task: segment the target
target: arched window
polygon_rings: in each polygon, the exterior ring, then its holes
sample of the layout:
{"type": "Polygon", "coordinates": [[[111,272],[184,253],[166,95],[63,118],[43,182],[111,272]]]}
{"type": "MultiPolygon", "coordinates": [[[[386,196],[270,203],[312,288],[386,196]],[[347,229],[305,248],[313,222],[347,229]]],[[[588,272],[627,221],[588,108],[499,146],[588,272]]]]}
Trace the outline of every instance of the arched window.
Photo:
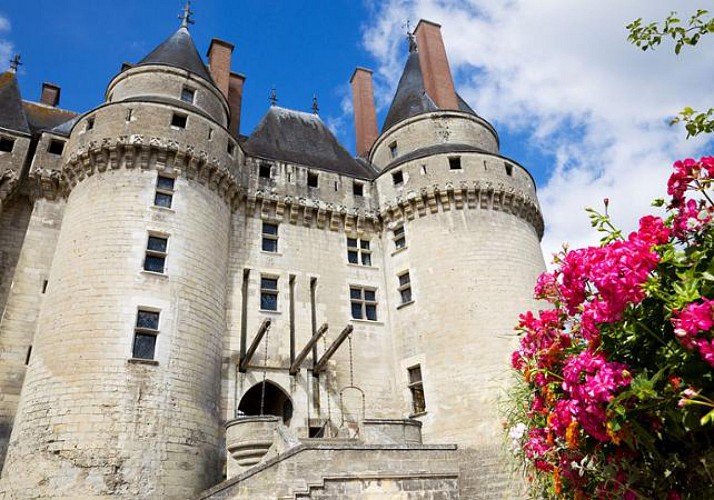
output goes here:
{"type": "Polygon", "coordinates": [[[282,417],[284,425],[288,425],[293,413],[293,406],[289,396],[276,384],[266,380],[265,385],[264,397],[263,395],[262,382],[255,385],[248,390],[243,396],[239,404],[238,411],[240,415],[254,416],[261,415],[261,399],[263,399],[263,408],[262,415],[272,415],[282,417]]]}

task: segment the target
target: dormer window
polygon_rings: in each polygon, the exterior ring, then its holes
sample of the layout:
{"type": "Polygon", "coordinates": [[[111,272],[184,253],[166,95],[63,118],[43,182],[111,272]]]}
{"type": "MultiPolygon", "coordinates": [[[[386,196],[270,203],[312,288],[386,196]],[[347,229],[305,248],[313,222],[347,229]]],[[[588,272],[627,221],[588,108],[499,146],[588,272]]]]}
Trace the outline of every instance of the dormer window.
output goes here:
{"type": "Polygon", "coordinates": [[[181,100],[188,103],[193,104],[194,102],[196,91],[193,89],[187,87],[183,87],[182,89],[181,96],[181,100]]]}

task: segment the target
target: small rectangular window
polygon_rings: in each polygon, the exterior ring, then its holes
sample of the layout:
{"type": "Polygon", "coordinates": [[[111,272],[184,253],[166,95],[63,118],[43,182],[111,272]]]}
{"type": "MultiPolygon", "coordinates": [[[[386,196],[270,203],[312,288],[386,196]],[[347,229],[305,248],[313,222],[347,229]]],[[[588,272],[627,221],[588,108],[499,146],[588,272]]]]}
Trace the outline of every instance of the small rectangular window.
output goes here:
{"type": "Polygon", "coordinates": [[[395,141],[389,145],[390,155],[392,159],[395,159],[398,155],[398,151],[397,142],[395,141]]]}
{"type": "Polygon", "coordinates": [[[160,313],[156,311],[152,311],[143,309],[138,309],[137,318],[134,333],[134,340],[132,352],[132,357],[136,359],[144,359],[153,360],[155,356],[155,351],[157,336],[159,332],[159,321],[160,313]]]}
{"type": "Polygon", "coordinates": [[[230,140],[227,145],[227,153],[231,156],[233,156],[235,150],[235,146],[230,140]]]}
{"type": "Polygon", "coordinates": [[[181,100],[185,102],[193,104],[194,102],[196,90],[187,87],[183,87],[182,89],[181,96],[181,100]]]}
{"type": "Polygon", "coordinates": [[[167,254],[167,248],[168,238],[158,236],[150,235],[148,239],[144,264],[144,270],[152,272],[161,273],[165,273],[165,265],[167,254]]]}
{"type": "Polygon", "coordinates": [[[412,406],[413,414],[420,414],[426,411],[423,383],[420,365],[416,365],[407,369],[409,382],[408,384],[412,397],[412,406]]]}
{"type": "Polygon", "coordinates": [[[128,108],[126,113],[125,120],[126,122],[130,122],[132,119],[133,114],[133,110],[130,108],[128,108]]]}
{"type": "Polygon", "coordinates": [[[261,276],[261,283],[260,306],[261,310],[270,311],[277,311],[278,301],[278,277],[271,277],[261,276]]]}
{"type": "Polygon", "coordinates": [[[174,113],[172,117],[171,126],[175,128],[184,129],[186,128],[187,124],[187,120],[188,116],[184,114],[174,113]]]}
{"type": "Polygon", "coordinates": [[[53,139],[51,139],[47,151],[51,154],[57,155],[61,155],[64,149],[65,141],[53,139]]]}
{"type": "Polygon", "coordinates": [[[0,137],[0,152],[12,152],[14,147],[14,144],[15,140],[10,138],[4,137],[0,137]]]}
{"type": "Polygon", "coordinates": [[[270,252],[278,252],[278,224],[263,222],[262,227],[262,240],[261,247],[263,251],[270,252]]]}
{"type": "Polygon", "coordinates": [[[450,169],[453,170],[460,170],[462,169],[461,162],[461,158],[459,157],[450,157],[448,158],[450,169]]]}
{"type": "Polygon", "coordinates": [[[395,247],[395,251],[406,247],[405,229],[403,224],[400,224],[392,230],[393,234],[393,239],[395,247]]]}
{"type": "Polygon", "coordinates": [[[353,195],[356,196],[363,196],[364,190],[364,184],[356,181],[354,181],[353,184],[353,195]]]}
{"type": "Polygon", "coordinates": [[[271,177],[271,165],[269,164],[261,164],[259,167],[259,177],[262,178],[270,179],[271,177]]]}
{"type": "Polygon", "coordinates": [[[398,275],[398,291],[400,295],[401,304],[405,304],[413,301],[412,294],[411,285],[409,271],[406,271],[398,275]]]}
{"type": "Polygon", "coordinates": [[[317,188],[318,186],[318,175],[314,173],[308,172],[307,179],[307,183],[308,187],[317,188]]]}
{"type": "Polygon", "coordinates": [[[513,174],[513,165],[508,163],[504,163],[505,167],[506,173],[508,176],[512,176],[513,174]]]}
{"type": "Polygon", "coordinates": [[[356,286],[351,286],[350,289],[351,313],[353,319],[364,319],[372,321],[377,321],[377,311],[376,290],[371,288],[356,286]]]}
{"type": "Polygon", "coordinates": [[[85,130],[91,130],[94,128],[95,120],[93,117],[87,119],[86,124],[85,130]]]}
{"type": "Polygon", "coordinates": [[[155,195],[154,205],[165,208],[171,208],[174,191],[175,178],[165,176],[158,174],[155,195]]]}
{"type": "Polygon", "coordinates": [[[352,264],[357,264],[365,266],[371,266],[371,258],[370,241],[365,239],[349,238],[348,236],[347,241],[347,250],[348,262],[352,264]]]}
{"type": "Polygon", "coordinates": [[[403,173],[401,170],[396,172],[392,173],[392,178],[394,186],[398,186],[402,185],[404,181],[403,173]]]}

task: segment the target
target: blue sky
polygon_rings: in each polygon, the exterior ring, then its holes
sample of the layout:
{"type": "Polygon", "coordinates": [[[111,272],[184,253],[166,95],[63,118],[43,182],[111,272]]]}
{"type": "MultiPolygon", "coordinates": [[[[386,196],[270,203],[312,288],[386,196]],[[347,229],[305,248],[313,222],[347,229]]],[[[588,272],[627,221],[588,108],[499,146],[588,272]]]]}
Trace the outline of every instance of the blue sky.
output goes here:
{"type": "MultiPolygon", "coordinates": [[[[555,251],[563,240],[577,246],[595,241],[582,208],[599,205],[608,196],[616,222],[628,229],[647,211],[651,198],[664,195],[663,184],[675,159],[708,151],[704,140],[686,141],[681,130],[667,126],[668,120],[686,104],[701,108],[714,105],[711,69],[714,65],[714,37],[676,58],[666,47],[653,53],[642,53],[626,43],[625,25],[638,15],[655,21],[674,9],[686,13],[701,6],[692,0],[578,0],[508,0],[340,0],[318,1],[195,0],[192,33],[202,55],[212,36],[234,43],[233,69],[246,75],[241,131],[248,134],[267,109],[270,88],[276,86],[280,106],[308,111],[313,93],[318,93],[320,114],[349,150],[355,150],[348,80],[357,65],[374,69],[379,121],[383,119],[406,58],[403,24],[423,18],[440,23],[458,90],[475,109],[498,128],[503,152],[528,168],[535,177],[546,221],[545,254],[555,251]]],[[[85,112],[101,102],[106,85],[124,61],[136,62],[177,29],[182,0],[124,0],[120,2],[73,0],[12,1],[0,3],[0,70],[5,70],[10,54],[21,51],[24,63],[19,75],[24,98],[37,99],[42,81],[51,81],[62,86],[62,107],[85,112]]]]}

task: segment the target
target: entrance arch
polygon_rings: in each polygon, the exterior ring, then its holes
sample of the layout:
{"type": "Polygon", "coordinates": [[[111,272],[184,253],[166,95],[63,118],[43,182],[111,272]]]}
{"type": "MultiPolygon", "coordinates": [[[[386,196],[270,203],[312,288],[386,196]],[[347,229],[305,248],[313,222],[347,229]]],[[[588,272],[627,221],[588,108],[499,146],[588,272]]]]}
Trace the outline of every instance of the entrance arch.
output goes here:
{"type": "MultiPolygon", "coordinates": [[[[281,417],[285,425],[289,425],[293,412],[293,406],[290,398],[284,390],[275,383],[265,380],[265,392],[262,415],[272,415],[281,417]]],[[[238,410],[240,414],[251,416],[256,416],[261,415],[261,402],[263,381],[255,385],[245,392],[239,403],[238,410]]]]}

